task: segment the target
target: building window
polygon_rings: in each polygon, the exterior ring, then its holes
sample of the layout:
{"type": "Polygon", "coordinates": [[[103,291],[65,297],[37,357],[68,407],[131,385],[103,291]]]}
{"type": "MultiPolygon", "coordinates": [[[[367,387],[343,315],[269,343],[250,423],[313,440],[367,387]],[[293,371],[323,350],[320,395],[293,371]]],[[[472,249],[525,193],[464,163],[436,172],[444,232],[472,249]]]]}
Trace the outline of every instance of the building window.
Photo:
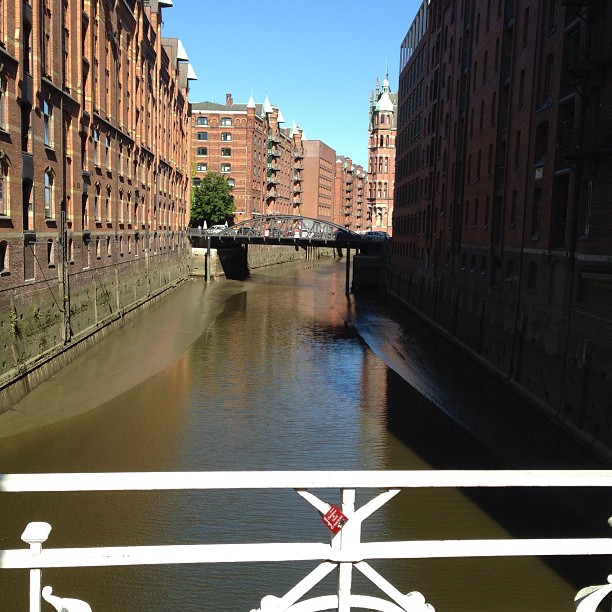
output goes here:
{"type": "Polygon", "coordinates": [[[110,151],[111,143],[110,138],[107,134],[105,137],[105,164],[107,169],[110,170],[111,168],[111,160],[110,151]]]}
{"type": "Polygon", "coordinates": [[[9,271],[9,258],[8,241],[0,241],[0,275],[7,275],[9,271]]]}
{"type": "Polygon", "coordinates": [[[46,244],[47,248],[47,264],[49,268],[55,267],[55,255],[54,244],[52,239],[48,239],[46,244]]]}
{"type": "Polygon", "coordinates": [[[8,189],[7,168],[4,164],[0,164],[0,216],[10,216],[10,212],[8,202],[8,189]]]}
{"type": "Polygon", "coordinates": [[[235,185],[235,180],[233,178],[229,178],[228,177],[227,182],[230,187],[234,187],[235,185]]]}
{"type": "Polygon", "coordinates": [[[231,156],[231,148],[221,148],[221,155],[222,157],[226,157],[231,156]]]}
{"type": "Polygon", "coordinates": [[[231,172],[231,164],[227,163],[223,163],[222,165],[221,163],[221,172],[223,173],[227,173],[231,172]]]}
{"type": "Polygon", "coordinates": [[[52,219],[54,214],[53,205],[53,178],[51,170],[47,170],[44,175],[44,195],[45,217],[47,219],[52,219]]]}
{"type": "Polygon", "coordinates": [[[100,208],[99,204],[100,194],[100,189],[101,188],[97,187],[94,199],[94,218],[96,222],[100,222],[100,208]]]}
{"type": "Polygon", "coordinates": [[[207,147],[197,147],[197,156],[207,156],[207,147]]]}
{"type": "Polygon", "coordinates": [[[555,27],[556,17],[556,0],[549,0],[548,5],[548,31],[550,32],[554,31],[555,27]]]}
{"type": "Polygon", "coordinates": [[[45,146],[50,147],[52,144],[52,108],[50,102],[46,99],[43,103],[43,117],[44,121],[43,126],[43,141],[45,146]]]}
{"type": "Polygon", "coordinates": [[[221,141],[228,142],[232,140],[232,135],[231,133],[223,132],[221,135],[221,141]]]}
{"type": "Polygon", "coordinates": [[[7,122],[6,118],[7,114],[7,101],[6,96],[7,82],[6,77],[0,76],[0,129],[7,130],[7,122]]]}
{"type": "Polygon", "coordinates": [[[197,140],[203,141],[207,141],[208,139],[208,133],[206,132],[198,132],[197,135],[197,140]]]}
{"type": "Polygon", "coordinates": [[[197,125],[206,126],[208,125],[208,119],[207,117],[199,116],[197,119],[197,125]]]}
{"type": "Polygon", "coordinates": [[[93,161],[94,165],[99,166],[99,132],[96,128],[93,131],[93,140],[94,146],[93,157],[93,161]]]}
{"type": "Polygon", "coordinates": [[[554,56],[551,54],[546,57],[545,66],[545,70],[543,84],[542,100],[545,102],[549,100],[552,96],[553,80],[554,56]]]}
{"type": "Polygon", "coordinates": [[[221,126],[228,127],[232,126],[232,119],[229,117],[223,117],[221,120],[221,126]]]}
{"type": "Polygon", "coordinates": [[[206,172],[207,170],[207,164],[205,163],[198,163],[197,166],[197,172],[206,172]]]}

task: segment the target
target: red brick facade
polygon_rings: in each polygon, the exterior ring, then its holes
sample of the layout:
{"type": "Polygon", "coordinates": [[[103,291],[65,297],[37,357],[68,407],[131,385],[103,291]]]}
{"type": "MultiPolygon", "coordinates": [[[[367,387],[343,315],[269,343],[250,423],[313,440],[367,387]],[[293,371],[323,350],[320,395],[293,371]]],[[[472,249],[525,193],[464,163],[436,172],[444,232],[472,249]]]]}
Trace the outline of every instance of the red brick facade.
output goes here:
{"type": "Polygon", "coordinates": [[[192,104],[191,133],[191,152],[193,163],[194,181],[200,180],[208,171],[223,174],[233,187],[233,194],[236,209],[235,221],[240,222],[258,215],[281,214],[301,214],[303,157],[302,130],[295,125],[291,128],[283,128],[284,119],[279,109],[271,105],[267,99],[263,104],[255,104],[252,97],[247,104],[234,104],[232,95],[228,92],[225,104],[202,102],[192,104]]]}
{"type": "Polygon", "coordinates": [[[384,231],[392,235],[392,228],[395,174],[395,143],[397,127],[397,93],[392,93],[390,87],[387,74],[380,89],[377,81],[376,91],[372,93],[370,104],[369,127],[367,201],[368,214],[367,219],[367,229],[377,231],[384,231]]]}
{"type": "Polygon", "coordinates": [[[362,166],[353,163],[351,159],[340,155],[336,160],[335,170],[334,207],[334,222],[353,231],[365,231],[367,224],[367,211],[364,194],[366,186],[366,174],[362,166]]]}
{"type": "Polygon", "coordinates": [[[178,41],[161,37],[161,11],[166,2],[126,0],[113,4],[100,0],[65,2],[58,0],[28,0],[3,4],[0,19],[0,56],[2,87],[0,103],[0,161],[2,172],[0,191],[0,290],[20,291],[26,285],[58,279],[58,268],[63,263],[75,271],[122,263],[146,254],[162,253],[177,247],[188,218],[189,157],[188,138],[188,64],[177,56],[178,41]]]}
{"type": "Polygon", "coordinates": [[[335,218],[334,194],[335,184],[335,174],[336,154],[333,149],[321,141],[317,140],[305,140],[304,145],[304,193],[302,209],[304,216],[333,222],[335,218]]]}

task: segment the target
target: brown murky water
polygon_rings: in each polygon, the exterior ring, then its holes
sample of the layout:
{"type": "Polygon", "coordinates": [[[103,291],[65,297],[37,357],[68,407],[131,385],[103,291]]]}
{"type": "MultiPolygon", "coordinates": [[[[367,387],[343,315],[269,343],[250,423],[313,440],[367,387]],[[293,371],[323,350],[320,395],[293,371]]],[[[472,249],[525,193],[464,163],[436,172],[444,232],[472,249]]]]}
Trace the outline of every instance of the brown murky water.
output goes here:
{"type": "MultiPolygon", "coordinates": [[[[298,264],[257,271],[248,282],[188,283],[62,371],[0,419],[0,472],[349,469],[422,469],[448,467],[585,467],[590,461],[566,439],[535,417],[521,443],[514,434],[528,417],[506,396],[496,417],[470,414],[467,406],[491,405],[486,394],[500,394],[494,383],[476,388],[465,383],[470,371],[452,381],[452,350],[434,349],[427,334],[396,323],[383,303],[344,296],[344,263],[298,264]],[[446,398],[446,411],[430,402],[446,398]],[[353,324],[370,346],[354,333],[353,324]]],[[[45,520],[53,526],[49,547],[326,539],[325,529],[295,493],[241,493],[170,492],[0,495],[0,549],[23,548],[19,535],[30,520],[45,520]]],[[[43,584],[52,584],[56,593],[89,601],[94,611],[234,611],[255,609],[264,594],[282,595],[315,566],[246,564],[238,566],[185,566],[43,571],[43,584]]],[[[503,560],[434,560],[374,564],[401,591],[421,590],[438,611],[572,611],[577,577],[581,564],[552,566],[535,557],[503,560]]],[[[562,501],[548,495],[517,503],[517,496],[476,496],[453,490],[403,493],[368,523],[364,539],[504,538],[534,527],[522,514],[560,514],[562,526],[573,520],[572,510],[558,511],[562,501]]],[[[27,571],[0,571],[0,611],[27,611],[27,571]]],[[[605,578],[587,567],[594,584],[605,578]]],[[[370,587],[356,578],[357,590],[365,591],[370,587]]],[[[537,526],[551,524],[546,515],[537,526]]]]}

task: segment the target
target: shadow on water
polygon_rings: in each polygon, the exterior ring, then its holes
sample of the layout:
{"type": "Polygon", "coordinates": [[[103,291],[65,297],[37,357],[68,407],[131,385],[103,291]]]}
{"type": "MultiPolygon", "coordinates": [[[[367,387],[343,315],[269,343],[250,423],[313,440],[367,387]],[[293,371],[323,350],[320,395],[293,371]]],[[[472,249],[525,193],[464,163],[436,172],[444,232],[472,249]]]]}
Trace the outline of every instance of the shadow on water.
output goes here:
{"type": "MultiPolygon", "coordinates": [[[[387,369],[387,384],[388,428],[400,440],[434,469],[527,469],[531,468],[554,469],[560,467],[545,460],[538,466],[526,465],[517,443],[515,456],[508,449],[520,434],[520,429],[498,433],[511,442],[502,449],[492,439],[489,444],[477,438],[394,372],[387,369]]],[[[463,490],[468,497],[516,538],[606,537],[610,535],[607,519],[612,510],[606,500],[606,490],[581,489],[505,488],[471,489],[463,490]]],[[[585,557],[548,557],[543,560],[573,585],[581,587],[605,577],[609,571],[609,559],[602,556],[585,557]]],[[[559,453],[569,452],[560,443],[559,453]]],[[[580,468],[593,466],[575,465],[580,468]]],[[[558,438],[564,438],[561,431],[558,438]]]]}

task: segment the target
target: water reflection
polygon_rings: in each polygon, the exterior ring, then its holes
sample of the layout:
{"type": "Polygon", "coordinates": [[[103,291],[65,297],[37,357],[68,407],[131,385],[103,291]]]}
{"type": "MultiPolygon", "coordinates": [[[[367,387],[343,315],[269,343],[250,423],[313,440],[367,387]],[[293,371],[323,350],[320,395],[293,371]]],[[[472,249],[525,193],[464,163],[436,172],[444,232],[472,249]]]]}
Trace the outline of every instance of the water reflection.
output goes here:
{"type": "MultiPolygon", "coordinates": [[[[415,370],[397,339],[407,340],[402,329],[382,312],[379,304],[347,300],[344,295],[344,263],[325,265],[296,264],[257,272],[245,283],[185,284],[173,296],[142,315],[131,327],[109,338],[84,359],[69,366],[28,401],[44,402],[45,397],[70,408],[59,416],[76,415],[0,440],[1,472],[175,470],[426,469],[433,467],[499,467],[499,457],[395,374],[399,367],[391,358],[392,369],[376,354],[380,351],[415,370]],[[354,332],[353,326],[379,338],[372,352],[354,332]],[[70,406],[94,405],[98,392],[105,401],[87,412],[70,406]]],[[[49,546],[70,546],[263,541],[322,541],[329,537],[317,514],[294,492],[159,492],[40,495],[3,495],[2,548],[21,548],[20,533],[29,520],[46,520],[54,526],[49,546]]],[[[87,599],[95,610],[249,610],[267,593],[281,595],[313,568],[314,564],[244,566],[183,566],[44,572],[44,580],[64,595],[87,599]]],[[[422,590],[438,610],[568,610],[576,589],[540,559],[496,560],[428,560],[408,564],[374,563],[386,577],[405,591],[422,590]]],[[[364,525],[364,539],[384,538],[507,537],[509,533],[492,509],[458,491],[404,492],[364,525]]],[[[8,610],[25,609],[27,588],[25,572],[1,573],[0,586],[8,610]]],[[[416,383],[431,384],[424,372],[435,369],[417,335],[409,337],[421,374],[416,383]]],[[[25,404],[22,411],[35,414],[35,404],[25,404]]]]}

